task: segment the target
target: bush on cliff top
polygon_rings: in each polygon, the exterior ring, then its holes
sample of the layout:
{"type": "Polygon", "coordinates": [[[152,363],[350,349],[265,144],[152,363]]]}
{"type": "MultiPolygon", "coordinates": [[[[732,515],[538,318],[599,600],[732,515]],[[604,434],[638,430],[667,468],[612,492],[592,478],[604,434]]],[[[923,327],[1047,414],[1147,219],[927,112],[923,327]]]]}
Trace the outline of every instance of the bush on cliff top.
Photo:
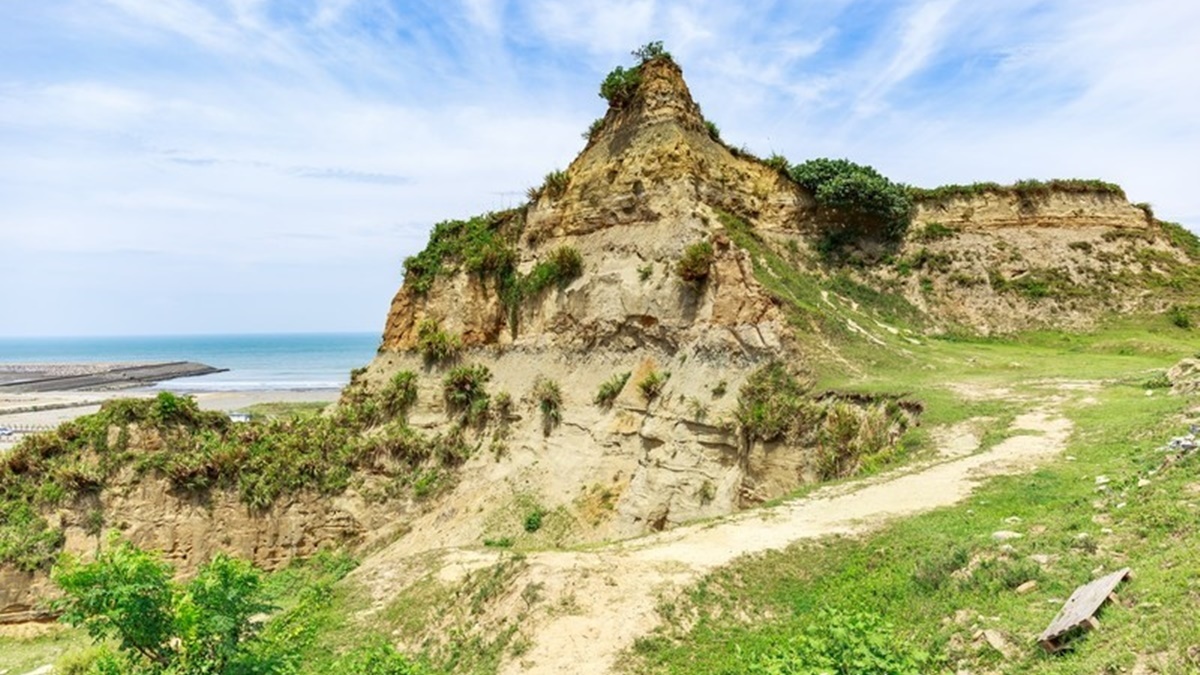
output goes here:
{"type": "Polygon", "coordinates": [[[812,193],[818,205],[841,231],[875,232],[892,241],[902,238],[911,220],[912,202],[905,186],[890,181],[871,167],[857,164],[844,159],[830,159],[822,158],[807,161],[791,168],[790,175],[795,181],[812,193]]]}
{"type": "Polygon", "coordinates": [[[666,52],[661,41],[652,41],[631,52],[634,57],[638,59],[638,64],[627,69],[622,66],[617,66],[605,77],[600,86],[599,95],[615,107],[622,107],[633,99],[641,82],[641,66],[651,61],[659,59],[673,60],[670,54],[666,52]]]}
{"type": "Polygon", "coordinates": [[[435,224],[426,249],[404,260],[405,283],[418,294],[427,294],[437,276],[457,271],[460,267],[482,279],[494,279],[499,286],[509,282],[515,268],[516,258],[515,241],[524,223],[520,212],[513,210],[478,216],[465,220],[449,220],[435,224]]]}

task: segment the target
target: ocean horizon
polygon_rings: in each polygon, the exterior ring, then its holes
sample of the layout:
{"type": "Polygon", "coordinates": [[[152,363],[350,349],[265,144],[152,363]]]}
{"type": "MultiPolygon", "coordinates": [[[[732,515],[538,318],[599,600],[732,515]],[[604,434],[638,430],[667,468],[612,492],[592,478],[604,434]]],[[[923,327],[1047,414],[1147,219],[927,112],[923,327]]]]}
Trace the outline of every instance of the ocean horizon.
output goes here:
{"type": "Polygon", "coordinates": [[[367,364],[375,355],[380,339],[378,333],[348,333],[211,334],[203,335],[0,338],[0,364],[89,363],[193,361],[229,370],[207,375],[174,379],[159,383],[155,388],[184,392],[339,389],[348,383],[350,370],[367,364]]]}

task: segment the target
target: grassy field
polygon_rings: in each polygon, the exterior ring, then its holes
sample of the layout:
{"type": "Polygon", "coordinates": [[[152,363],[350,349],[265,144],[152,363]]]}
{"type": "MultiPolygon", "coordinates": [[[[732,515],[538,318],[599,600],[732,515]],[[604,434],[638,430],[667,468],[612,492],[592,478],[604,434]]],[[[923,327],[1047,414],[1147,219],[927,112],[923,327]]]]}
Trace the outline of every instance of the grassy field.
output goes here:
{"type": "MultiPolygon", "coordinates": [[[[925,424],[943,424],[981,416],[1001,419],[1051,396],[1076,426],[1068,448],[1058,460],[1027,475],[992,479],[965,503],[893,524],[871,536],[802,543],[780,552],[746,558],[713,575],[660,609],[665,623],[658,633],[640,640],[626,663],[632,673],[804,673],[814,654],[841,640],[853,646],[880,644],[887,664],[903,664],[912,654],[928,658],[916,671],[1087,673],[1129,672],[1137,663],[1148,672],[1181,673],[1200,670],[1200,625],[1184,619],[1200,608],[1200,578],[1195,574],[1200,545],[1193,535],[1200,523],[1200,460],[1190,456],[1164,469],[1161,445],[1200,419],[1196,405],[1159,389],[1162,369],[1197,350],[1193,335],[1149,319],[1086,335],[1036,333],[1009,340],[934,340],[913,350],[909,366],[881,369],[870,377],[828,377],[825,386],[908,393],[926,403],[925,424]],[[1126,565],[1136,576],[1118,590],[1122,602],[1103,611],[1100,628],[1064,653],[1049,657],[1034,642],[1076,586],[1126,565]],[[1013,531],[1021,537],[997,541],[998,531],[1013,531]],[[987,631],[1001,649],[990,646],[981,631],[987,631]]],[[[878,667],[871,672],[909,672],[899,665],[878,667]]]]}

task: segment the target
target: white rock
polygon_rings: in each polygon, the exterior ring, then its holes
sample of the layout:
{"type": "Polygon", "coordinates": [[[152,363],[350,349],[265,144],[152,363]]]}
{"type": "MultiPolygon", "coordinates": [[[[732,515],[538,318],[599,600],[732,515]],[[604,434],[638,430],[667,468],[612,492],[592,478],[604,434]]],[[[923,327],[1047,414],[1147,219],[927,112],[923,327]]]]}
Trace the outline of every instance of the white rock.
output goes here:
{"type": "Polygon", "coordinates": [[[1001,542],[1018,539],[1024,536],[1020,533],[1006,530],[1002,530],[991,533],[993,540],[1001,542]]]}

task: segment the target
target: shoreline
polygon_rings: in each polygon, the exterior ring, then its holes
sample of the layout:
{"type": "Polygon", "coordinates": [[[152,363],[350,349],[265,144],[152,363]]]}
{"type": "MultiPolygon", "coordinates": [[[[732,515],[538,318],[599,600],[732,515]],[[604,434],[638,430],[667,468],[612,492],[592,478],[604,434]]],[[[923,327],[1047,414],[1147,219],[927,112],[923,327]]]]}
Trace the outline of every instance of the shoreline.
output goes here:
{"type": "Polygon", "coordinates": [[[163,361],[155,362],[99,363],[18,363],[0,364],[0,392],[32,393],[37,392],[95,391],[125,390],[149,386],[165,381],[224,372],[229,370],[191,361],[163,361]]]}

